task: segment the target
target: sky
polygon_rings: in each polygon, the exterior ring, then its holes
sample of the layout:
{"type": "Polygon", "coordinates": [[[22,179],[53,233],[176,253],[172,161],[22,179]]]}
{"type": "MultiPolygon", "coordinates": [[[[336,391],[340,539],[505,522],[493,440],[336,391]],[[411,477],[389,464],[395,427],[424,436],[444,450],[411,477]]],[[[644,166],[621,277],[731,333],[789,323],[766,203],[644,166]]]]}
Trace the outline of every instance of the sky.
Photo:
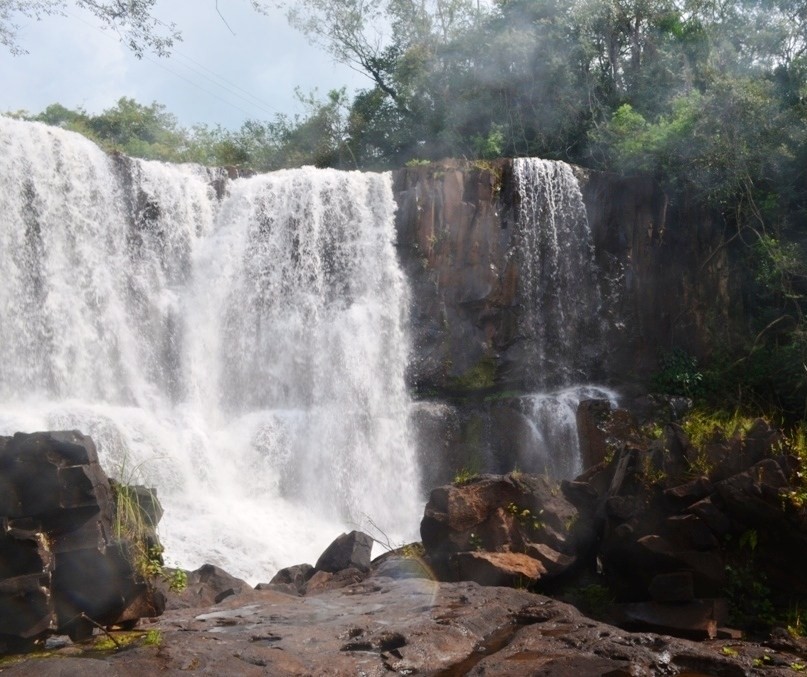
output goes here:
{"type": "Polygon", "coordinates": [[[112,106],[122,96],[131,97],[143,104],[162,103],[186,128],[198,123],[235,129],[248,119],[270,120],[278,113],[293,115],[304,110],[295,97],[295,87],[307,94],[316,89],[322,99],[330,89],[346,86],[349,93],[370,85],[366,77],[343,65],[334,63],[332,57],[319,47],[310,46],[305,36],[289,26],[282,10],[273,10],[269,16],[256,12],[247,0],[159,0],[155,14],[163,21],[176,23],[184,39],[175,45],[169,58],[146,54],[140,61],[119,42],[116,33],[101,29],[99,21],[90,13],[69,6],[66,16],[47,17],[41,20],[19,18],[18,43],[30,53],[14,57],[0,45],[0,111],[26,110],[35,114],[56,101],[69,108],[81,107],[94,114],[112,106]]]}

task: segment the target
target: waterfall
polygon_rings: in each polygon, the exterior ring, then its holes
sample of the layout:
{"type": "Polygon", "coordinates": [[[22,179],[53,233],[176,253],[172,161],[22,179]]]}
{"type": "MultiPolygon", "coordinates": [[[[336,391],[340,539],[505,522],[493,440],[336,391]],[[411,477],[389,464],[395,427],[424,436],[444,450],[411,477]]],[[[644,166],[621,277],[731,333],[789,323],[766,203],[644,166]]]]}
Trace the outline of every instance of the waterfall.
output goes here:
{"type": "Polygon", "coordinates": [[[314,559],[341,530],[372,522],[392,538],[414,536],[420,515],[419,481],[409,429],[410,403],[403,378],[409,349],[407,326],[408,290],[394,250],[394,205],[390,175],[305,168],[231,180],[218,170],[108,156],[79,134],[0,117],[0,215],[0,271],[0,434],[41,429],[77,428],[95,437],[105,470],[114,476],[155,486],[167,512],[160,530],[170,560],[187,568],[211,562],[252,581],[267,580],[278,567],[314,559]]]}
{"type": "Polygon", "coordinates": [[[521,316],[520,331],[524,345],[525,363],[529,365],[524,382],[532,393],[523,399],[531,423],[536,454],[545,460],[545,467],[558,477],[572,477],[581,471],[575,411],[581,400],[595,397],[607,399],[616,405],[616,393],[609,389],[587,383],[599,371],[605,350],[601,308],[602,304],[591,232],[578,180],[567,163],[531,158],[514,159],[514,175],[518,197],[518,230],[521,316]]]}

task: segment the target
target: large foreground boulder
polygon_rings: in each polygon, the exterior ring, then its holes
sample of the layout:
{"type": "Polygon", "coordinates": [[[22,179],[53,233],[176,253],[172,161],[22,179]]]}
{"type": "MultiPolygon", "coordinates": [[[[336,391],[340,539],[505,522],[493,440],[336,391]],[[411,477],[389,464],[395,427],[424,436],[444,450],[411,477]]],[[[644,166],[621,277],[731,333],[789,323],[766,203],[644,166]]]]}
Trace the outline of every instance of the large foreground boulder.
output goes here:
{"type": "Polygon", "coordinates": [[[373,541],[372,537],[362,532],[354,530],[349,533],[345,533],[336,538],[320,556],[314,568],[319,571],[334,573],[350,568],[355,568],[363,572],[369,571],[373,541]]]}
{"type": "Polygon", "coordinates": [[[483,584],[531,584],[539,580],[556,577],[568,571],[591,550],[594,532],[580,519],[580,512],[562,493],[559,485],[544,476],[519,473],[504,476],[488,475],[479,476],[463,484],[440,487],[432,491],[421,524],[421,536],[428,560],[442,580],[473,580],[483,584]]]}
{"type": "Polygon", "coordinates": [[[147,582],[138,567],[138,559],[158,556],[156,537],[148,512],[157,513],[156,499],[151,493],[151,508],[142,507],[137,490],[119,487],[115,491],[100,465],[93,441],[78,431],[25,434],[18,433],[12,437],[0,437],[0,650],[32,642],[51,633],[65,633],[77,639],[90,634],[95,625],[131,624],[141,617],[159,615],[164,609],[164,597],[147,582]],[[116,537],[121,525],[117,523],[115,498],[124,492],[145,525],[142,542],[116,537]]]}

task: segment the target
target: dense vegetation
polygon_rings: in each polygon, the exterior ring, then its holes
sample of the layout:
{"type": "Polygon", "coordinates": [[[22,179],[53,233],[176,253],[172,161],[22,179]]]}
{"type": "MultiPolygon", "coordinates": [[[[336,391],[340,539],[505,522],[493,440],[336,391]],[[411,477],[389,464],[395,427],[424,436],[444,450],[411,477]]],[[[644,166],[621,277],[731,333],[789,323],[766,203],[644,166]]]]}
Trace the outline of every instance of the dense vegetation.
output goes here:
{"type": "Polygon", "coordinates": [[[804,318],[807,269],[803,247],[807,242],[807,3],[794,0],[539,0],[306,0],[289,4],[291,22],[338,59],[368,74],[370,86],[350,99],[344,91],[333,91],[323,100],[304,96],[308,112],[301,117],[247,122],[237,131],[206,127],[183,130],[159,103],[146,106],[125,98],[99,116],[54,105],[32,118],[78,130],[108,147],[146,158],[246,166],[260,171],[304,164],[350,168],[391,168],[409,162],[453,156],[472,158],[531,155],[560,159],[608,171],[652,174],[674,202],[685,198],[715,212],[725,225],[728,238],[745,245],[749,312],[746,336],[716,352],[702,367],[692,356],[673,353],[665,357],[656,383],[667,390],[734,407],[761,409],[795,419],[807,417],[807,325],[804,318]]]}

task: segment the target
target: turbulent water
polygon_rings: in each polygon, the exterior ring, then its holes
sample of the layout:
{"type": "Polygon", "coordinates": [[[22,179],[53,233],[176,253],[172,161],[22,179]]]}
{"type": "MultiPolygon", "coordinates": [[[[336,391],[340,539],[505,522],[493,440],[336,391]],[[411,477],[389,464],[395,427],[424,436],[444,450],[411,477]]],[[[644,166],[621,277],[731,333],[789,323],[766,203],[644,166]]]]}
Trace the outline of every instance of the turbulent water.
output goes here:
{"type": "Polygon", "coordinates": [[[32,430],[76,428],[93,435],[107,471],[123,480],[153,484],[167,511],[160,533],[174,563],[193,568],[208,560],[251,580],[266,580],[278,567],[311,560],[343,529],[372,522],[392,538],[414,535],[419,517],[418,478],[408,424],[409,401],[403,378],[408,351],[406,326],[407,288],[394,251],[394,206],[389,175],[306,168],[232,180],[212,170],[107,156],[80,135],[0,117],[0,271],[0,434],[32,430]]]}
{"type": "Polygon", "coordinates": [[[521,308],[520,327],[525,347],[526,362],[529,366],[525,379],[533,393],[525,398],[525,408],[531,423],[536,452],[555,476],[572,477],[581,470],[578,435],[575,417],[578,404],[584,398],[604,398],[616,404],[616,393],[607,388],[588,384],[591,374],[598,372],[606,349],[603,341],[601,299],[591,231],[578,180],[569,164],[533,158],[514,159],[514,174],[519,201],[518,234],[521,308]]]}

